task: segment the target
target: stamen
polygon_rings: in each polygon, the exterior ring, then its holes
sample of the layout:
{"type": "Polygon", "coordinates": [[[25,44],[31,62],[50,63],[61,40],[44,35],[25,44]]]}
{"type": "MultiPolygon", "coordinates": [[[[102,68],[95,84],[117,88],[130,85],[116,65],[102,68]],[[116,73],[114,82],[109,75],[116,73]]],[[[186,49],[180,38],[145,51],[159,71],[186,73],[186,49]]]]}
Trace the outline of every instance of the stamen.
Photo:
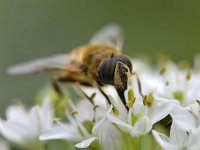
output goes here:
{"type": "Polygon", "coordinates": [[[99,108],[99,105],[95,105],[93,108],[94,113],[93,120],[91,121],[95,122],[96,120],[95,119],[96,113],[96,109],[99,108]]]}
{"type": "Polygon", "coordinates": [[[168,80],[165,82],[166,87],[167,86],[169,86],[169,84],[170,84],[168,80]]]}
{"type": "Polygon", "coordinates": [[[143,101],[143,105],[146,106],[147,104],[147,95],[145,95],[143,101]]]}
{"type": "Polygon", "coordinates": [[[113,107],[112,110],[114,114],[118,116],[119,114],[118,108],[117,110],[116,107],[113,107]]]}
{"type": "Polygon", "coordinates": [[[131,88],[130,90],[129,88],[128,95],[128,101],[126,105],[130,108],[132,108],[135,102],[136,98],[134,92],[135,91],[131,88]]]}
{"type": "Polygon", "coordinates": [[[152,92],[151,91],[148,95],[148,104],[147,102],[148,106],[151,106],[153,104],[154,100],[154,96],[152,92]]]}
{"type": "Polygon", "coordinates": [[[186,79],[188,82],[191,78],[191,72],[188,70],[186,74],[186,79]]]}
{"type": "Polygon", "coordinates": [[[78,111],[73,111],[72,110],[71,115],[76,116],[74,115],[78,115],[78,111]]]}
{"type": "Polygon", "coordinates": [[[150,94],[144,96],[143,102],[144,106],[149,106],[149,107],[153,104],[154,100],[154,96],[152,92],[148,93],[150,94]]]}
{"type": "Polygon", "coordinates": [[[186,61],[187,60],[183,60],[178,63],[180,64],[178,64],[181,69],[185,69],[190,67],[191,66],[190,62],[186,61]]]}
{"type": "Polygon", "coordinates": [[[162,67],[160,70],[159,74],[162,75],[164,75],[166,72],[166,67],[162,67]]]}
{"type": "Polygon", "coordinates": [[[94,112],[99,106],[99,105],[95,105],[93,108],[94,112]]]}

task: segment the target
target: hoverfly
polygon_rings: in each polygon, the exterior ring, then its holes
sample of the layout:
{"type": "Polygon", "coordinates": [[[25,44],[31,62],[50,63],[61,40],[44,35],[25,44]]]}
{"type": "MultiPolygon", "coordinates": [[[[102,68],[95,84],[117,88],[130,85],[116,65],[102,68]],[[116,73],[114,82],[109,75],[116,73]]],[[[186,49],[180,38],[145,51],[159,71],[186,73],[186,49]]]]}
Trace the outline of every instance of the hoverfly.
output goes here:
{"type": "Polygon", "coordinates": [[[105,85],[113,85],[116,89],[116,90],[124,105],[126,106],[126,103],[124,93],[127,88],[128,82],[132,73],[132,65],[130,60],[127,56],[123,55],[121,51],[123,43],[123,33],[122,29],[118,26],[114,24],[111,24],[106,26],[101,29],[93,36],[89,42],[89,44],[72,49],[70,53],[64,54],[56,55],[35,60],[25,63],[12,66],[8,69],[8,73],[13,75],[30,74],[34,74],[46,71],[51,72],[57,71],[59,75],[53,77],[53,86],[58,93],[61,93],[57,83],[60,82],[77,82],[83,85],[87,85],[91,86],[98,87],[104,96],[106,96],[101,87],[105,85]]]}

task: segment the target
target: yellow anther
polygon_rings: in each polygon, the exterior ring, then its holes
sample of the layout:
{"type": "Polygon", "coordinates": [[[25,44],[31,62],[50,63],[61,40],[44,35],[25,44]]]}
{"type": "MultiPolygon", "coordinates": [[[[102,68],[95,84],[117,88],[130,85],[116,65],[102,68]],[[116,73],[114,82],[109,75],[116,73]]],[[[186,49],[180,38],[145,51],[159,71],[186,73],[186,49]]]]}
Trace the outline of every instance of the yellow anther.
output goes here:
{"type": "Polygon", "coordinates": [[[146,106],[147,104],[147,99],[148,99],[147,95],[145,95],[143,101],[143,105],[146,106]]]}
{"type": "Polygon", "coordinates": [[[190,62],[189,62],[185,60],[181,61],[180,60],[179,64],[178,64],[181,69],[185,69],[190,67],[191,66],[190,62]]]}
{"type": "Polygon", "coordinates": [[[163,75],[166,71],[166,67],[162,67],[159,73],[161,75],[163,75]]]}
{"type": "Polygon", "coordinates": [[[134,92],[135,91],[131,88],[130,90],[129,88],[128,95],[128,101],[126,105],[130,108],[132,108],[135,102],[136,98],[134,92]]]}
{"type": "Polygon", "coordinates": [[[190,80],[191,78],[191,72],[188,70],[186,74],[186,80],[190,80]]]}
{"type": "Polygon", "coordinates": [[[114,107],[113,106],[112,110],[115,115],[119,115],[119,111],[114,107]]]}
{"type": "Polygon", "coordinates": [[[148,95],[148,104],[147,102],[148,106],[151,106],[154,102],[154,96],[152,92],[151,91],[148,95]]]}
{"type": "Polygon", "coordinates": [[[154,96],[152,92],[148,93],[150,94],[144,96],[143,102],[144,106],[151,106],[154,102],[154,96]]]}
{"type": "Polygon", "coordinates": [[[72,115],[74,116],[78,114],[78,111],[72,111],[71,114],[72,115]]]}

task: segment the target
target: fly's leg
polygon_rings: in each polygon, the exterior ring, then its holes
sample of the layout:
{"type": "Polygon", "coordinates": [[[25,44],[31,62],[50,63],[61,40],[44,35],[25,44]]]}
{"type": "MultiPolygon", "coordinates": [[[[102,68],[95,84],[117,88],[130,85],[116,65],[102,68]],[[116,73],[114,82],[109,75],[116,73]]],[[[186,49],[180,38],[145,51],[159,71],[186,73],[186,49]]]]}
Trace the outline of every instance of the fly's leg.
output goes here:
{"type": "Polygon", "coordinates": [[[65,83],[69,82],[70,84],[70,82],[74,83],[78,83],[78,84],[87,86],[91,86],[92,85],[85,81],[78,81],[78,80],[71,77],[65,76],[55,76],[54,78],[53,76],[51,83],[52,81],[52,85],[54,89],[60,96],[64,96],[64,94],[60,86],[59,87],[59,83],[65,83]]]}
{"type": "Polygon", "coordinates": [[[112,104],[110,98],[108,96],[99,85],[98,87],[99,91],[100,91],[110,105],[112,104]]]}
{"type": "Polygon", "coordinates": [[[89,100],[94,106],[94,98],[96,95],[96,93],[94,93],[90,96],[86,93],[84,92],[80,86],[81,85],[77,83],[76,85],[78,89],[87,100],[89,100]]]}
{"type": "Polygon", "coordinates": [[[87,100],[89,100],[93,106],[94,115],[93,118],[93,122],[95,122],[95,116],[96,112],[95,114],[97,107],[98,109],[98,105],[95,105],[94,100],[94,99],[96,95],[96,93],[93,93],[93,94],[89,96],[88,94],[84,92],[80,86],[80,84],[76,84],[79,90],[87,100]]]}

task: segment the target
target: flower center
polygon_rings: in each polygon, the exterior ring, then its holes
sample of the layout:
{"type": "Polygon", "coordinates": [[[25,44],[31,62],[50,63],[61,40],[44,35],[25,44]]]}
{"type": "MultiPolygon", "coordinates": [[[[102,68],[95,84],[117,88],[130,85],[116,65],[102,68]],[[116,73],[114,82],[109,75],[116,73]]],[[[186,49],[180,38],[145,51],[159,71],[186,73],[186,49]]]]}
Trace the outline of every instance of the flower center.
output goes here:
{"type": "Polygon", "coordinates": [[[132,114],[132,123],[131,121],[132,125],[133,126],[134,126],[138,119],[144,116],[143,114],[132,114]]]}
{"type": "Polygon", "coordinates": [[[173,97],[178,100],[182,102],[184,98],[184,93],[181,91],[176,91],[173,93],[173,97]]]}

